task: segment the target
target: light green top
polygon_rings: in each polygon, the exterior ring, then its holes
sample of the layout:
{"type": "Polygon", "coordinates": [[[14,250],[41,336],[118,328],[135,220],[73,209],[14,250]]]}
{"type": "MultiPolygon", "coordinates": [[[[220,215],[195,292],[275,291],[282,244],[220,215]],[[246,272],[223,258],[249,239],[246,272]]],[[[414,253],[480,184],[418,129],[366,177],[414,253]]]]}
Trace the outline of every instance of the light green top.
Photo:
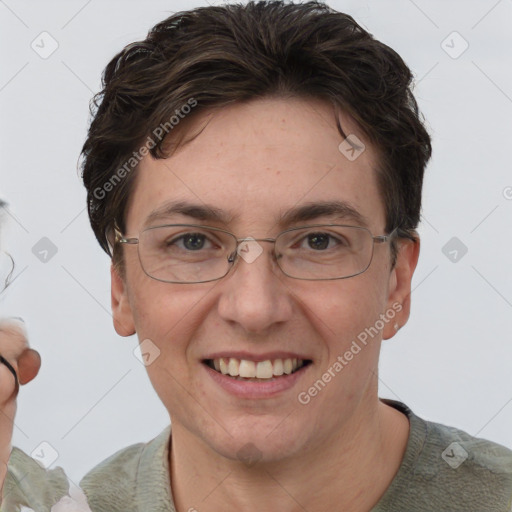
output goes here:
{"type": "MultiPolygon", "coordinates": [[[[426,421],[416,416],[401,402],[382,400],[408,416],[411,428],[406,451],[400,468],[387,491],[371,512],[512,512],[512,451],[495,443],[473,437],[457,429],[426,421]]],[[[141,443],[121,450],[91,470],[80,483],[92,512],[175,512],[171,493],[168,459],[170,425],[157,437],[148,443],[141,443]]],[[[46,470],[19,449],[14,448],[11,456],[1,512],[17,512],[31,509],[37,512],[86,511],[84,507],[65,508],[53,505],[67,495],[69,483],[61,468],[46,470]]]]}

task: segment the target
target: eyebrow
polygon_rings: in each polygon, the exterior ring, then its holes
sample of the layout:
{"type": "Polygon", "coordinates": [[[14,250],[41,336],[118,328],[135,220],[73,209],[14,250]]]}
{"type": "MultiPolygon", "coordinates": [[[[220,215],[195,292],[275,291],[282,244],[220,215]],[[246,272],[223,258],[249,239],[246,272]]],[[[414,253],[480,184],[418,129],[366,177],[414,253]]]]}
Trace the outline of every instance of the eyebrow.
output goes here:
{"type": "Polygon", "coordinates": [[[145,222],[146,226],[158,221],[165,220],[175,215],[181,215],[193,218],[201,221],[218,222],[225,224],[229,223],[233,216],[222,210],[211,205],[203,204],[195,204],[184,201],[171,201],[166,203],[149,214],[145,222]]]}
{"type": "Polygon", "coordinates": [[[293,208],[284,213],[279,220],[279,224],[283,227],[302,222],[313,220],[322,217],[332,217],[338,220],[351,221],[364,227],[368,227],[369,223],[367,218],[359,212],[356,208],[346,201],[333,200],[331,201],[322,201],[307,203],[293,208]]]}
{"type": "MultiPolygon", "coordinates": [[[[291,225],[309,221],[322,217],[331,217],[337,220],[350,221],[367,228],[369,223],[367,218],[359,212],[356,208],[346,201],[334,200],[330,201],[317,201],[296,206],[277,217],[276,222],[282,229],[291,225]]],[[[146,227],[158,221],[165,221],[176,215],[181,215],[201,221],[222,223],[227,226],[235,216],[232,212],[226,211],[207,204],[196,204],[183,201],[169,201],[149,214],[145,222],[146,227]]]]}

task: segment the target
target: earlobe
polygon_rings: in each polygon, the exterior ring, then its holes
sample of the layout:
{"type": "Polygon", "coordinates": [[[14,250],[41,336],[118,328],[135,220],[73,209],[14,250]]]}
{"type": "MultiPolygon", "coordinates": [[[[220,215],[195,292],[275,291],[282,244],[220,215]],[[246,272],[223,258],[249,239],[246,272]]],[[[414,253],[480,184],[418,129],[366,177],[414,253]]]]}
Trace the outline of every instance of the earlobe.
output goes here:
{"type": "Polygon", "coordinates": [[[129,302],[125,284],[117,269],[112,264],[111,269],[111,303],[114,327],[117,333],[121,336],[129,336],[135,334],[135,327],[131,307],[129,302]]]}
{"type": "Polygon", "coordinates": [[[398,252],[395,265],[390,275],[388,303],[387,304],[389,315],[393,314],[392,320],[385,325],[383,333],[383,339],[388,339],[394,336],[399,329],[405,325],[409,317],[411,302],[411,282],[418,261],[420,248],[420,241],[418,236],[415,241],[408,239],[403,239],[399,241],[398,252]]]}

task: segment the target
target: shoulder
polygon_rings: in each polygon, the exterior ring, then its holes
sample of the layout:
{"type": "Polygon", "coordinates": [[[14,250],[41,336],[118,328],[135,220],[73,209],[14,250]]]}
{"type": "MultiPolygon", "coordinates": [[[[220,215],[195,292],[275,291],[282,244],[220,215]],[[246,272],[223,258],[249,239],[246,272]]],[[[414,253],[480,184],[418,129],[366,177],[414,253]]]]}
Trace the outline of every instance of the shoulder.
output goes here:
{"type": "Polygon", "coordinates": [[[439,490],[437,494],[446,507],[448,500],[457,501],[457,510],[482,510],[502,512],[509,511],[512,503],[512,451],[505,447],[494,442],[473,436],[459,429],[432,422],[425,421],[427,436],[422,458],[419,461],[419,468],[425,479],[432,478],[439,490]]]}
{"type": "Polygon", "coordinates": [[[433,422],[423,421],[427,432],[427,445],[432,452],[432,456],[437,456],[442,448],[441,458],[451,470],[463,469],[477,471],[484,473],[512,475],[512,450],[494,442],[481,438],[475,437],[460,429],[433,422]]]}
{"type": "Polygon", "coordinates": [[[469,473],[475,474],[479,473],[481,477],[486,474],[512,476],[512,451],[504,446],[482,438],[475,437],[460,429],[442,424],[421,419],[416,417],[415,422],[425,433],[425,443],[420,460],[425,462],[427,466],[438,465],[450,475],[469,473]]]}
{"type": "MultiPolygon", "coordinates": [[[[170,427],[167,427],[159,436],[146,443],[138,443],[120,450],[100,463],[85,475],[80,484],[87,498],[93,512],[135,512],[139,510],[138,506],[141,494],[150,487],[160,485],[164,482],[169,485],[169,478],[167,457],[168,443],[170,435],[170,427]]],[[[156,490],[160,493],[155,498],[160,499],[161,490],[156,490]]]]}
{"type": "Polygon", "coordinates": [[[501,512],[510,511],[512,503],[512,451],[497,443],[473,436],[460,429],[421,419],[413,414],[406,406],[400,407],[396,403],[390,404],[408,415],[411,427],[408,444],[401,467],[384,498],[395,510],[415,506],[414,510],[422,511],[445,510],[456,511],[481,510],[501,512]]]}

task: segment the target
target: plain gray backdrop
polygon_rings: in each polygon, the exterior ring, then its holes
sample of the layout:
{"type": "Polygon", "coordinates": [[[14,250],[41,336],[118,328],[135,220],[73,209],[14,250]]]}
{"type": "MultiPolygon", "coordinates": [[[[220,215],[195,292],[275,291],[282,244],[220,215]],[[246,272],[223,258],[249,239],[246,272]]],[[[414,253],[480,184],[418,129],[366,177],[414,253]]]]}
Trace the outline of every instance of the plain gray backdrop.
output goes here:
{"type": "MultiPolygon", "coordinates": [[[[112,56],[127,44],[144,38],[149,28],[173,12],[207,4],[195,1],[88,0],[44,1],[0,0],[0,196],[9,202],[1,245],[16,258],[15,282],[0,298],[1,315],[23,316],[27,323],[32,345],[41,352],[43,363],[38,379],[21,390],[13,443],[29,453],[56,454],[54,465],[62,465],[74,481],[105,457],[127,445],[154,437],[168,424],[168,416],[151,387],[144,367],[135,356],[137,338],[120,338],[114,331],[110,312],[109,261],[94,239],[85,210],[85,194],[76,165],[88,124],[88,101],[99,89],[101,72],[112,56]]],[[[425,0],[331,1],[330,6],[348,13],[378,38],[399,52],[414,72],[417,81],[415,93],[433,138],[434,154],[425,177],[421,256],[414,280],[411,320],[394,338],[383,343],[380,377],[382,396],[402,400],[421,416],[512,447],[512,266],[512,176],[510,160],[512,103],[512,0],[425,0]]]]}

